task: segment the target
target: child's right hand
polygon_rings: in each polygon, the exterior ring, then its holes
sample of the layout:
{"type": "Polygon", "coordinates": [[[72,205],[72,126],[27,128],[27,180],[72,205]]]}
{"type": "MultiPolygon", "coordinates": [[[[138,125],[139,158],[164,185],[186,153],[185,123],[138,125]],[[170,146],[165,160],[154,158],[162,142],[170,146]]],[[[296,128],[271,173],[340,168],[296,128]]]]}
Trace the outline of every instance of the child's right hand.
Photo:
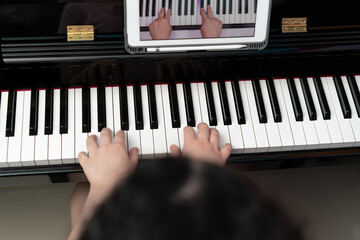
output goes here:
{"type": "MultiPolygon", "coordinates": [[[[195,160],[198,160],[222,166],[224,166],[227,160],[231,153],[232,149],[231,145],[228,143],[221,149],[219,149],[219,132],[214,128],[209,128],[206,123],[201,123],[197,126],[198,132],[197,137],[193,128],[188,126],[184,128],[184,144],[182,154],[185,156],[195,160]]],[[[180,156],[181,152],[178,146],[172,144],[170,148],[172,156],[180,156]]]]}

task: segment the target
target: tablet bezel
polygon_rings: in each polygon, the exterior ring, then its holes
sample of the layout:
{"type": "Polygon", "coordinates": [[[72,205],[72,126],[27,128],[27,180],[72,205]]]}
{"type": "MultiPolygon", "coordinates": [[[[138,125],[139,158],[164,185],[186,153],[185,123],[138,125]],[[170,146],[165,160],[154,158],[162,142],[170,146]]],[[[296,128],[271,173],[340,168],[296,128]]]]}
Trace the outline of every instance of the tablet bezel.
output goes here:
{"type": "Polygon", "coordinates": [[[198,39],[164,40],[148,40],[140,41],[140,30],[139,1],[135,0],[125,0],[126,5],[125,10],[126,23],[125,25],[126,29],[126,33],[127,43],[130,47],[151,47],[174,46],[193,46],[235,44],[245,44],[262,43],[267,40],[269,20],[270,18],[270,12],[271,0],[258,0],[257,10],[255,24],[255,33],[253,37],[244,37],[214,38],[198,39]]]}

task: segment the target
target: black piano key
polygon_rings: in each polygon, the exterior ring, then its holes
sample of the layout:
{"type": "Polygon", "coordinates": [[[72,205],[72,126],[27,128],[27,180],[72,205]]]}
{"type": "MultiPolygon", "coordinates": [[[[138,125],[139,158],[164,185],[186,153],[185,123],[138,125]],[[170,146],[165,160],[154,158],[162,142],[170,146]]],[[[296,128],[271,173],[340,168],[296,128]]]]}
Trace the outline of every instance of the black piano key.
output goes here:
{"type": "Polygon", "coordinates": [[[45,109],[45,129],[44,133],[45,135],[49,135],[53,134],[53,117],[54,93],[52,89],[51,88],[47,88],[46,90],[45,109]]]}
{"type": "Polygon", "coordinates": [[[250,0],[244,0],[245,2],[245,14],[249,13],[249,2],[248,1],[250,0]]]}
{"type": "Polygon", "coordinates": [[[244,111],[241,94],[240,91],[238,81],[232,81],[232,87],[234,99],[237,116],[238,124],[246,124],[245,114],[244,111]]]}
{"type": "Polygon", "coordinates": [[[255,98],[259,120],[260,123],[267,123],[267,117],[264,104],[263,98],[260,86],[259,80],[257,79],[252,81],[253,90],[255,98]]]}
{"type": "Polygon", "coordinates": [[[200,5],[201,8],[204,8],[204,4],[205,0],[201,0],[200,5]]]}
{"type": "Polygon", "coordinates": [[[39,98],[39,91],[36,90],[38,89],[33,88],[31,91],[31,95],[30,112],[29,135],[32,136],[37,135],[38,131],[38,116],[39,98]]]}
{"type": "Polygon", "coordinates": [[[184,90],[185,107],[186,111],[187,122],[187,126],[195,127],[196,124],[194,111],[193,104],[192,96],[191,87],[189,82],[185,82],[183,90],[184,90]]]}
{"type": "Polygon", "coordinates": [[[296,121],[303,121],[303,112],[301,107],[299,98],[295,84],[294,79],[292,78],[287,78],[287,82],[288,88],[290,95],[292,103],[292,106],[293,108],[296,121]]]}
{"type": "Polygon", "coordinates": [[[6,130],[6,137],[13,137],[15,134],[15,124],[16,108],[16,104],[17,92],[13,90],[9,90],[8,95],[8,104],[7,111],[6,130]]]}
{"type": "Polygon", "coordinates": [[[354,102],[355,107],[357,111],[358,116],[360,119],[360,94],[359,89],[356,82],[355,77],[352,75],[351,75],[347,76],[347,78],[348,82],[351,92],[354,102]]]}
{"type": "Polygon", "coordinates": [[[129,126],[128,109],[127,92],[127,88],[125,85],[121,85],[119,89],[120,95],[120,111],[121,117],[120,115],[121,123],[121,129],[125,131],[128,130],[129,130],[129,126]]]}
{"type": "Polygon", "coordinates": [[[90,89],[88,86],[84,86],[82,89],[82,131],[83,133],[87,133],[91,132],[91,117],[90,98],[90,89]]]}
{"type": "Polygon", "coordinates": [[[217,118],[215,108],[213,93],[212,89],[211,82],[207,81],[206,83],[205,81],[205,92],[207,104],[208,113],[209,121],[210,126],[217,126],[217,118]]]}
{"type": "Polygon", "coordinates": [[[218,81],[218,86],[220,99],[222,112],[224,125],[231,125],[232,122],[231,119],[230,111],[228,102],[226,89],[224,81],[220,81],[219,83],[218,81]]]}
{"type": "Polygon", "coordinates": [[[216,0],[217,2],[216,10],[216,14],[218,14],[219,16],[220,12],[220,1],[222,0],[216,0]]]}
{"type": "Polygon", "coordinates": [[[106,110],[105,89],[103,86],[99,86],[97,90],[98,111],[98,132],[99,132],[104,128],[106,127],[106,110]]]}
{"type": "Polygon", "coordinates": [[[207,5],[211,5],[211,0],[207,0],[207,5]]]}
{"type": "Polygon", "coordinates": [[[229,14],[232,14],[233,12],[233,4],[232,0],[230,0],[229,5],[229,14]]]}
{"type": "Polygon", "coordinates": [[[136,83],[134,86],[134,102],[135,116],[136,130],[142,130],[144,129],[143,112],[142,103],[141,90],[140,84],[136,83]]]}
{"type": "Polygon", "coordinates": [[[157,16],[156,9],[156,4],[154,0],[153,2],[151,12],[152,13],[152,17],[153,17],[157,16]]]}
{"type": "Polygon", "coordinates": [[[254,0],[254,12],[256,15],[257,11],[257,0],[254,0]]]}
{"type": "Polygon", "coordinates": [[[150,0],[146,0],[146,5],[145,12],[146,10],[145,15],[147,17],[149,17],[149,10],[150,0]]]}
{"type": "Polygon", "coordinates": [[[319,101],[320,106],[322,111],[323,119],[325,120],[329,120],[331,116],[331,114],[328,103],[323,87],[320,77],[315,77],[314,79],[314,83],[317,94],[319,101]]]}
{"type": "Polygon", "coordinates": [[[139,11],[140,17],[143,17],[143,1],[145,0],[140,0],[140,4],[139,8],[140,12],[139,11]]]}
{"type": "MultiPolygon", "coordinates": [[[[173,3],[172,5],[172,0],[169,0],[169,3],[168,8],[171,9],[172,9],[173,3]]],[[[165,5],[164,6],[165,8],[165,5]]]]}
{"type": "Polygon", "coordinates": [[[185,1],[184,8],[184,15],[187,16],[188,14],[189,4],[189,0],[182,0],[185,1]]]}
{"type": "Polygon", "coordinates": [[[178,102],[177,94],[176,85],[175,83],[170,83],[168,86],[169,96],[171,113],[172,123],[172,127],[175,128],[180,128],[181,126],[180,122],[180,118],[178,102]]]}
{"type": "Polygon", "coordinates": [[[222,0],[223,2],[223,7],[222,12],[223,14],[227,14],[226,11],[226,1],[228,0],[222,0]]]}
{"type": "Polygon", "coordinates": [[[242,12],[242,0],[237,0],[239,1],[238,8],[238,13],[241,14],[242,12]]]}
{"type": "Polygon", "coordinates": [[[282,118],[281,113],[277,96],[276,91],[274,85],[273,79],[271,78],[270,78],[266,80],[267,86],[268,91],[271,104],[274,121],[275,122],[282,122],[282,118]]]}
{"type": "Polygon", "coordinates": [[[162,0],[162,8],[165,8],[166,4],[166,1],[164,0],[162,0]]]}
{"type": "Polygon", "coordinates": [[[352,113],[351,110],[348,99],[346,95],[345,90],[343,85],[342,80],[340,76],[334,76],[333,78],[335,86],[339,100],[343,114],[344,118],[346,119],[351,118],[352,113]]]}
{"type": "Polygon", "coordinates": [[[194,16],[195,14],[195,8],[194,10],[195,6],[195,0],[191,0],[191,10],[190,8],[191,12],[191,15],[194,16]]]}
{"type": "Polygon", "coordinates": [[[178,0],[178,16],[182,16],[182,0],[178,0]]]}
{"type": "Polygon", "coordinates": [[[155,88],[154,84],[152,83],[147,86],[148,94],[149,109],[150,127],[152,129],[158,129],[158,118],[156,101],[155,88]]]}
{"type": "Polygon", "coordinates": [[[60,91],[60,134],[67,134],[68,132],[68,91],[64,86],[60,91]]]}
{"type": "Polygon", "coordinates": [[[313,100],[308,83],[308,81],[306,77],[302,77],[301,76],[300,81],[302,88],[306,105],[308,112],[310,121],[311,120],[317,120],[317,115],[315,106],[313,100]]]}

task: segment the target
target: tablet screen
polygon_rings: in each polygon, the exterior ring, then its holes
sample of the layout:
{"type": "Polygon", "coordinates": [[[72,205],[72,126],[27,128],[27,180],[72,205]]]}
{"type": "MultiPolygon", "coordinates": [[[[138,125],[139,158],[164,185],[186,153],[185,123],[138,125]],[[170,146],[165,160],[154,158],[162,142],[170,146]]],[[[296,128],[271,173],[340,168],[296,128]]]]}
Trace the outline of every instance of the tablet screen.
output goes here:
{"type": "Polygon", "coordinates": [[[255,33],[256,17],[258,4],[258,0],[139,0],[139,9],[140,41],[163,40],[178,40],[191,39],[214,38],[225,38],[254,37],[255,33]]]}

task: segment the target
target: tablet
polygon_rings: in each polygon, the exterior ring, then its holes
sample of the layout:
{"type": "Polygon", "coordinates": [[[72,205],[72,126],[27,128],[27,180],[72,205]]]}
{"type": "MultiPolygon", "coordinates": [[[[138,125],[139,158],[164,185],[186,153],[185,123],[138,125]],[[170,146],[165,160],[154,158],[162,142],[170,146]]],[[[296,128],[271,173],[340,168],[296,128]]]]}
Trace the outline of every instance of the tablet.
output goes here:
{"type": "Polygon", "coordinates": [[[235,50],[259,50],[265,48],[267,43],[270,16],[271,0],[125,0],[125,43],[127,51],[132,54],[139,53],[151,53],[197,51],[201,50],[210,51],[235,50]]]}

